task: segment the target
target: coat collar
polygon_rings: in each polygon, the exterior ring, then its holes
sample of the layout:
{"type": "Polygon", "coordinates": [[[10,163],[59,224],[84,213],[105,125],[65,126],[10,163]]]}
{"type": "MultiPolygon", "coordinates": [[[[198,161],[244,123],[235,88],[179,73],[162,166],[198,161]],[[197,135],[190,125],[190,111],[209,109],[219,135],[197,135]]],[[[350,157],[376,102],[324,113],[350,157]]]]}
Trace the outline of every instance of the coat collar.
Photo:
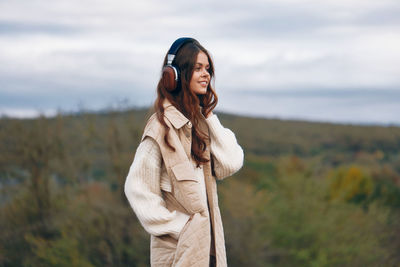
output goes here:
{"type": "Polygon", "coordinates": [[[176,129],[179,129],[187,123],[189,122],[189,118],[188,120],[176,107],[172,105],[168,99],[164,99],[163,106],[165,111],[164,112],[164,116],[167,117],[167,118],[176,129]]]}

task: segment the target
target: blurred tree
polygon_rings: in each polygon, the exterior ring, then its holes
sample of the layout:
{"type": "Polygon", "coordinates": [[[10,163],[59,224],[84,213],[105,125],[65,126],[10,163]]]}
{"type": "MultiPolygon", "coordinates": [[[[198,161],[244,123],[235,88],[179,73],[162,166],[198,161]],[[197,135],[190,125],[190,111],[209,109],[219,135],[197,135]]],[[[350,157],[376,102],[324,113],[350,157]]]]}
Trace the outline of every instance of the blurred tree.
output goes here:
{"type": "Polygon", "coordinates": [[[28,234],[25,237],[28,243],[32,245],[34,254],[35,256],[24,259],[24,266],[36,266],[51,267],[56,266],[65,267],[69,266],[80,267],[91,267],[93,266],[80,252],[78,240],[73,237],[69,237],[66,233],[63,232],[61,238],[53,240],[48,240],[28,234]]]}
{"type": "MultiPolygon", "coordinates": [[[[41,115],[38,119],[25,121],[23,120],[15,120],[7,125],[7,135],[3,135],[1,145],[2,147],[0,151],[8,151],[2,153],[1,162],[1,166],[4,166],[3,171],[9,171],[14,169],[24,171],[20,173],[26,173],[26,178],[23,182],[27,184],[33,200],[30,204],[34,209],[33,221],[48,222],[52,206],[50,186],[50,179],[52,171],[50,167],[53,161],[60,157],[62,153],[62,144],[61,133],[63,130],[63,120],[61,116],[51,120],[41,115]]],[[[49,223],[43,223],[41,229],[37,231],[43,236],[51,234],[46,226],[49,223]]]]}
{"type": "Polygon", "coordinates": [[[371,177],[364,173],[360,168],[355,166],[349,167],[341,167],[338,169],[333,171],[329,178],[330,182],[329,192],[330,200],[341,200],[350,201],[358,203],[364,202],[365,203],[371,195],[374,189],[374,185],[371,177]]]}
{"type": "MultiPolygon", "coordinates": [[[[234,131],[246,154],[246,161],[242,171],[218,185],[226,239],[229,266],[395,266],[399,264],[400,233],[398,228],[400,200],[400,153],[400,127],[357,126],[247,118],[220,114],[221,123],[234,131]],[[367,203],[368,209],[361,208],[367,203]]],[[[141,135],[147,114],[145,110],[107,110],[98,114],[85,112],[69,115],[60,115],[51,119],[43,117],[31,120],[0,119],[0,266],[22,266],[27,265],[46,266],[67,265],[120,266],[149,266],[149,237],[135,217],[123,193],[123,185],[141,135]]]]}

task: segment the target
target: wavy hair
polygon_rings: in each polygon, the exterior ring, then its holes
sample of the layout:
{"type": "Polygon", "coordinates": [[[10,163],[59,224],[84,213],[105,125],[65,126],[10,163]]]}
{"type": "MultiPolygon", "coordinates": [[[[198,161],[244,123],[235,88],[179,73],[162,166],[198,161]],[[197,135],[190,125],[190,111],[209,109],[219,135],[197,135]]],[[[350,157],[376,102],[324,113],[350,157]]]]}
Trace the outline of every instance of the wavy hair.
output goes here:
{"type": "MultiPolygon", "coordinates": [[[[194,40],[183,45],[177,53],[172,64],[179,68],[180,72],[180,79],[177,85],[177,89],[171,92],[165,89],[161,77],[157,86],[157,97],[154,104],[154,108],[159,121],[166,129],[164,137],[164,141],[171,150],[175,151],[175,148],[169,143],[168,138],[169,128],[164,120],[164,111],[163,102],[167,98],[185,117],[191,121],[192,125],[192,136],[191,155],[198,167],[203,164],[209,161],[204,155],[206,148],[206,141],[207,135],[199,130],[198,124],[202,116],[207,117],[210,112],[214,109],[218,102],[218,98],[214,90],[211,82],[214,82],[214,65],[209,53],[198,41],[194,40]],[[208,56],[209,65],[210,83],[208,85],[206,94],[202,95],[195,94],[190,88],[190,81],[192,77],[197,58],[200,51],[204,52],[208,56]]],[[[167,64],[167,56],[166,54],[162,68],[167,64]]]]}

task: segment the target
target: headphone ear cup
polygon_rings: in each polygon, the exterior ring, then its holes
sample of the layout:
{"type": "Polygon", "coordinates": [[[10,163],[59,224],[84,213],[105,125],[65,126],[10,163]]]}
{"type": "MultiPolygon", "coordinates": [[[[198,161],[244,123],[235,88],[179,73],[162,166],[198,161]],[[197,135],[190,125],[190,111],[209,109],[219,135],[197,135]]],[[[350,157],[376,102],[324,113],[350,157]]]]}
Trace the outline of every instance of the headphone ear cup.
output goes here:
{"type": "Polygon", "coordinates": [[[164,67],[162,71],[162,82],[165,89],[169,91],[173,91],[176,89],[178,81],[179,76],[179,72],[178,71],[175,67],[171,65],[168,65],[164,67]]]}

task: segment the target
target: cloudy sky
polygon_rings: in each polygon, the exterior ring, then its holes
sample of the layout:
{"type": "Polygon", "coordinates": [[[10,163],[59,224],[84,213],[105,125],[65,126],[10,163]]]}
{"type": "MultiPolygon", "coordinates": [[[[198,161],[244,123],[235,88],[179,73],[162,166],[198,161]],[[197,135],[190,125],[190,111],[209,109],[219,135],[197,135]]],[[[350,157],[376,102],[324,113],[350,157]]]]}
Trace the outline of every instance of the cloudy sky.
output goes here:
{"type": "Polygon", "coordinates": [[[216,89],[220,99],[217,110],[240,114],[289,119],[299,119],[353,123],[400,124],[400,12],[400,2],[396,0],[317,0],[179,1],[148,0],[144,1],[122,0],[107,1],[103,0],[1,0],[0,8],[0,113],[12,116],[32,116],[40,112],[52,114],[58,110],[100,109],[117,105],[146,106],[153,102],[163,57],[175,39],[182,36],[194,37],[211,52],[216,68],[216,89]]]}

